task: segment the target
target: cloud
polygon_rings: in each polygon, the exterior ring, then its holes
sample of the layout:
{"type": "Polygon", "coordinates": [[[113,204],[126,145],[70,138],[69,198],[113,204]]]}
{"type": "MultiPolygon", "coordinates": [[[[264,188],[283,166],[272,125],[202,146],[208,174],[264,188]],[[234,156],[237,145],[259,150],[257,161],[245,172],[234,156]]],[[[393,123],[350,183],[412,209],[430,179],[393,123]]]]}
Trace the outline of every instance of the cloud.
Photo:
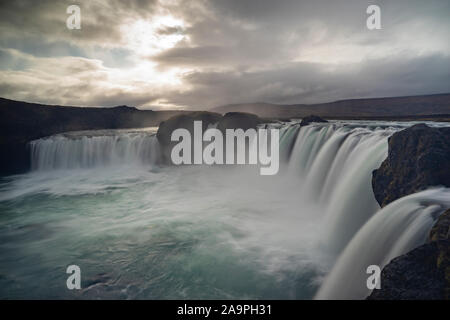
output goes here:
{"type": "Polygon", "coordinates": [[[156,86],[150,86],[121,73],[117,74],[117,70],[105,67],[101,61],[77,57],[39,58],[10,49],[6,50],[0,50],[1,59],[28,65],[27,70],[1,70],[0,75],[0,96],[8,98],[34,102],[64,105],[97,106],[112,106],[126,104],[134,106],[147,104],[155,101],[159,98],[157,92],[161,89],[156,86]]]}
{"type": "Polygon", "coordinates": [[[448,39],[450,4],[447,0],[413,1],[361,0],[312,1],[296,0],[198,0],[188,1],[174,0],[90,1],[48,0],[38,1],[23,0],[0,3],[0,95],[11,98],[47,103],[93,106],[107,106],[125,104],[156,108],[207,108],[230,103],[262,101],[276,103],[312,103],[348,98],[386,96],[448,92],[450,45],[448,39]],[[382,30],[371,31],[366,28],[366,9],[369,4],[379,4],[382,15],[382,30]],[[68,30],[65,26],[67,5],[80,4],[82,17],[82,30],[68,30]]]}
{"type": "Polygon", "coordinates": [[[138,0],[122,1],[118,0],[104,1],[94,0],[90,1],[52,0],[42,0],[38,2],[30,0],[22,0],[20,1],[3,1],[0,5],[0,31],[5,38],[35,37],[50,42],[59,40],[77,43],[83,45],[117,46],[123,43],[123,35],[120,29],[121,23],[128,23],[134,19],[151,18],[155,12],[157,0],[138,0]],[[69,16],[66,12],[67,7],[74,4],[81,6],[82,32],[73,31],[66,28],[66,21],[69,16]]]}
{"type": "Polygon", "coordinates": [[[247,103],[259,101],[286,104],[327,102],[347,98],[378,97],[438,93],[447,92],[450,87],[450,70],[441,66],[450,65],[450,56],[434,55],[418,57],[407,57],[400,55],[386,59],[367,60],[360,63],[342,64],[338,65],[301,62],[289,63],[279,68],[252,72],[196,72],[186,75],[185,81],[192,85],[191,90],[178,94],[171,94],[170,104],[179,104],[196,105],[203,108],[208,108],[219,105],[234,103],[247,103]]]}

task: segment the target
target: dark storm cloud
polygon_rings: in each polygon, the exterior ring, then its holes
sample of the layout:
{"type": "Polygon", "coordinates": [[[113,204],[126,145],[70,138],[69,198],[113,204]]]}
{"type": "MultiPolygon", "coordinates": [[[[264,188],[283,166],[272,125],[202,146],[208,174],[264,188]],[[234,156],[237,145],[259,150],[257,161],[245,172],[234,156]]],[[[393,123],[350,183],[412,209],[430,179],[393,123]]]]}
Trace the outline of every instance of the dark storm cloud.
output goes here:
{"type": "Polygon", "coordinates": [[[259,101],[286,104],[325,102],[348,98],[414,95],[447,92],[450,87],[450,70],[441,66],[450,66],[450,57],[439,55],[431,55],[423,57],[395,57],[379,60],[370,60],[363,64],[353,64],[335,67],[332,71],[325,65],[301,62],[288,64],[281,68],[255,72],[196,72],[186,76],[186,81],[193,85],[193,89],[189,92],[177,95],[172,95],[171,103],[194,105],[207,108],[223,104],[222,97],[227,97],[227,103],[249,103],[259,101]],[[199,96],[201,101],[206,101],[210,104],[198,104],[199,96]]]}
{"type": "Polygon", "coordinates": [[[134,0],[124,1],[118,0],[100,1],[44,0],[37,1],[27,0],[19,0],[17,1],[1,1],[0,6],[0,32],[3,41],[14,39],[20,41],[20,37],[33,36],[46,42],[58,40],[75,41],[90,43],[98,41],[100,45],[117,43],[123,39],[120,30],[121,22],[133,19],[146,18],[150,17],[157,3],[157,0],[134,0]],[[82,26],[83,32],[68,32],[65,27],[65,23],[68,16],[66,10],[69,5],[79,5],[82,13],[82,26]]]}

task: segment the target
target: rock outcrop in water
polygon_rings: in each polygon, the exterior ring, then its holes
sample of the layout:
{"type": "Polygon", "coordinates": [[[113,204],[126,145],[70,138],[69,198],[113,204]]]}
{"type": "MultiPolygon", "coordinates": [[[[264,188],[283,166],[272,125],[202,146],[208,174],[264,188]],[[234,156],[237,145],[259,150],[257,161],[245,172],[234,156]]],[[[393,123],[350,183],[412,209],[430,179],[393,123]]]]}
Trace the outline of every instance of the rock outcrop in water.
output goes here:
{"type": "Polygon", "coordinates": [[[389,147],[388,156],[377,170],[373,170],[372,185],[375,197],[378,202],[382,207],[399,198],[425,189],[431,186],[443,186],[450,187],[450,128],[432,128],[424,124],[419,124],[393,134],[388,141],[389,147]]]}
{"type": "Polygon", "coordinates": [[[312,115],[302,118],[302,120],[300,124],[300,126],[306,126],[310,124],[315,122],[316,123],[327,123],[328,121],[318,116],[312,115]]]}
{"type": "Polygon", "coordinates": [[[187,129],[193,136],[194,126],[194,121],[202,121],[202,130],[205,131],[209,125],[217,123],[221,117],[221,115],[217,113],[207,112],[195,112],[189,114],[179,115],[172,117],[167,120],[160,123],[156,136],[160,145],[161,151],[161,162],[167,164],[171,164],[171,151],[173,147],[177,142],[171,142],[171,136],[173,131],[179,128],[187,129]]]}
{"type": "Polygon", "coordinates": [[[256,128],[259,124],[263,122],[259,117],[253,114],[240,112],[229,112],[224,115],[218,122],[217,128],[223,132],[227,129],[235,129],[239,128],[245,130],[252,128],[256,128]]]}
{"type": "Polygon", "coordinates": [[[367,299],[372,300],[426,299],[450,299],[450,210],[447,211],[441,215],[430,232],[428,241],[429,242],[403,255],[392,260],[383,270],[381,276],[381,289],[373,291],[367,299]]]}
{"type": "Polygon", "coordinates": [[[190,114],[175,116],[161,123],[157,132],[157,138],[161,148],[162,159],[160,160],[165,164],[171,164],[171,151],[176,142],[171,142],[171,135],[174,130],[180,128],[187,129],[193,136],[194,121],[202,121],[202,128],[203,132],[207,129],[209,125],[217,124],[217,128],[223,132],[227,129],[235,129],[239,128],[245,130],[252,128],[256,128],[259,124],[263,122],[258,116],[247,113],[234,112],[228,113],[223,116],[217,113],[207,112],[195,112],[190,114]]]}

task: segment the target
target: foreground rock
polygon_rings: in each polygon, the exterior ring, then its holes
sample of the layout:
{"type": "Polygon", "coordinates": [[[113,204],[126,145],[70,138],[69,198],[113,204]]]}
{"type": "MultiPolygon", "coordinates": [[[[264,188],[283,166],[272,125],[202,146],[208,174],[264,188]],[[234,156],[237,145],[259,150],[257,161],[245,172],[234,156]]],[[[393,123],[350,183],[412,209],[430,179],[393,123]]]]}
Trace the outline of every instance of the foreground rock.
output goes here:
{"type": "Polygon", "coordinates": [[[450,241],[449,237],[450,231],[450,210],[442,214],[430,232],[428,241],[429,242],[403,255],[392,260],[383,270],[381,276],[381,289],[373,291],[371,295],[366,299],[373,300],[392,300],[407,299],[411,300],[436,299],[450,299],[450,241]]]}
{"type": "Polygon", "coordinates": [[[399,198],[425,189],[431,186],[443,186],[450,187],[450,128],[431,128],[424,124],[419,124],[393,134],[388,141],[389,147],[388,156],[378,169],[373,171],[372,184],[375,197],[378,202],[382,207],[399,198]]]}
{"type": "MultiPolygon", "coordinates": [[[[419,124],[393,134],[388,141],[388,156],[378,169],[373,171],[372,184],[375,197],[380,206],[384,206],[402,197],[428,188],[432,186],[450,186],[450,128],[431,128],[424,124],[419,124]]],[[[381,289],[373,291],[367,299],[450,299],[450,210],[446,210],[439,218],[430,232],[427,243],[401,256],[394,259],[383,269],[381,277],[381,289]]]]}
{"type": "Polygon", "coordinates": [[[327,123],[328,121],[318,116],[312,115],[305,117],[301,120],[300,126],[306,126],[312,123],[327,123]]]}

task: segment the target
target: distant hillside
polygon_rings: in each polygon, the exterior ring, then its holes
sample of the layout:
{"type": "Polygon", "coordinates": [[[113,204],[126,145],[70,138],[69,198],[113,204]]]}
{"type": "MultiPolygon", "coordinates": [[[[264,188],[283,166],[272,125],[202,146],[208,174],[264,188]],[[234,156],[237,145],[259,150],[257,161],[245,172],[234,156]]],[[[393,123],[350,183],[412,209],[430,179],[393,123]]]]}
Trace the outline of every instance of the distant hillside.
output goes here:
{"type": "Polygon", "coordinates": [[[330,118],[386,118],[400,117],[423,118],[423,116],[430,116],[435,117],[439,115],[443,115],[450,116],[450,93],[443,94],[416,96],[387,98],[357,99],[334,101],[336,102],[306,105],[302,104],[294,105],[282,105],[263,103],[237,104],[221,106],[210,110],[216,112],[223,113],[235,111],[247,112],[256,114],[262,117],[279,118],[290,118],[297,117],[299,118],[313,114],[330,118]]]}

